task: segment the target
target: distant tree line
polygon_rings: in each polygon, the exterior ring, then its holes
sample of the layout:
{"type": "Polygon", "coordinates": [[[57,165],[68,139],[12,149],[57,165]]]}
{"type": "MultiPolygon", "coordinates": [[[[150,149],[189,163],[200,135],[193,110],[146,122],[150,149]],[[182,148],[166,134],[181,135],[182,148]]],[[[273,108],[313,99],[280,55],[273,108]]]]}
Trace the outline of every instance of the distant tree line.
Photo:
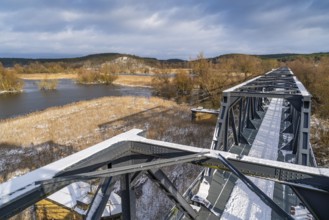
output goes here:
{"type": "Polygon", "coordinates": [[[18,74],[20,74],[27,73],[25,74],[40,73],[63,73],[69,71],[71,68],[66,64],[62,62],[57,62],[41,63],[36,61],[23,66],[24,65],[16,64],[13,66],[13,70],[18,74]]]}
{"type": "Polygon", "coordinates": [[[24,65],[18,64],[14,64],[11,68],[18,74],[23,74],[46,73],[67,73],[78,72],[82,69],[89,69],[100,70],[104,65],[108,65],[115,69],[115,74],[125,73],[131,74],[140,73],[145,74],[152,73],[154,68],[165,68],[170,67],[170,65],[160,64],[157,62],[153,62],[153,66],[146,65],[143,60],[126,59],[123,63],[115,60],[110,61],[106,61],[100,64],[96,64],[90,60],[87,60],[83,62],[72,63],[60,62],[41,62],[37,61],[28,63],[24,65]]]}
{"type": "Polygon", "coordinates": [[[171,77],[168,73],[163,72],[155,76],[153,81],[155,90],[158,95],[168,98],[176,97],[184,95],[191,95],[192,90],[196,90],[200,93],[207,93],[214,106],[219,106],[220,95],[223,90],[237,83],[244,81],[249,78],[256,76],[279,66],[281,64],[275,59],[264,59],[254,56],[238,54],[220,57],[216,59],[206,59],[201,52],[195,59],[189,62],[189,70],[185,70],[181,69],[177,72],[175,77],[171,77]]]}

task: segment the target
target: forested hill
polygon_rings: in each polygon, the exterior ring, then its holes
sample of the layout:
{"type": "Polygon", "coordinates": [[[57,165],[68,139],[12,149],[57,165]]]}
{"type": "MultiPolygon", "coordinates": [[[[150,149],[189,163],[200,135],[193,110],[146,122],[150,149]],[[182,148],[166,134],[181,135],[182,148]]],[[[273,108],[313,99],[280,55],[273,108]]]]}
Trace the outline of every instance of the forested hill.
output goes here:
{"type": "Polygon", "coordinates": [[[257,56],[264,59],[276,59],[282,61],[287,61],[296,59],[298,57],[302,57],[315,59],[315,60],[319,59],[324,56],[325,56],[329,57],[329,52],[321,52],[319,53],[303,54],[291,53],[273,54],[259,55],[255,55],[257,56]]]}
{"type": "MultiPolygon", "coordinates": [[[[141,61],[145,64],[151,66],[160,66],[183,67],[187,67],[188,61],[180,59],[175,59],[161,60],[154,58],[144,57],[140,57],[135,55],[116,53],[103,53],[101,54],[93,54],[85,56],[73,58],[61,58],[49,59],[41,58],[43,59],[20,58],[0,58],[0,62],[6,67],[11,67],[17,64],[26,65],[35,62],[46,63],[57,62],[61,62],[66,63],[72,66],[78,66],[84,63],[88,62],[92,65],[97,65],[101,64],[105,62],[111,61],[120,57],[128,57],[137,60],[141,61]]],[[[290,53],[274,54],[252,55],[264,59],[275,59],[283,62],[296,59],[298,57],[304,57],[311,58],[317,60],[324,56],[329,56],[329,52],[323,52],[319,53],[304,54],[290,53]]],[[[242,54],[225,54],[213,58],[209,58],[209,60],[215,61],[221,58],[228,57],[237,56],[242,54]]]]}
{"type": "Polygon", "coordinates": [[[79,66],[83,63],[89,62],[92,65],[98,65],[110,61],[114,60],[120,57],[128,57],[137,60],[143,61],[144,64],[153,66],[156,65],[181,65],[188,62],[180,59],[159,60],[155,58],[141,57],[133,55],[128,54],[114,53],[103,53],[101,54],[93,54],[85,56],[73,58],[64,58],[46,59],[42,58],[38,59],[24,58],[0,58],[0,62],[6,67],[11,67],[17,64],[26,65],[35,62],[46,63],[57,62],[61,62],[79,66]]]}
{"type": "MultiPolygon", "coordinates": [[[[315,60],[319,59],[324,56],[329,57],[329,52],[320,52],[318,53],[303,54],[293,53],[287,53],[271,54],[253,55],[251,56],[255,56],[258,57],[262,59],[276,59],[276,60],[285,62],[286,61],[290,61],[295,59],[299,57],[310,58],[315,60]]],[[[231,54],[226,54],[215,57],[210,59],[215,61],[216,60],[222,58],[233,57],[239,55],[245,55],[243,54],[233,53],[231,54]]]]}

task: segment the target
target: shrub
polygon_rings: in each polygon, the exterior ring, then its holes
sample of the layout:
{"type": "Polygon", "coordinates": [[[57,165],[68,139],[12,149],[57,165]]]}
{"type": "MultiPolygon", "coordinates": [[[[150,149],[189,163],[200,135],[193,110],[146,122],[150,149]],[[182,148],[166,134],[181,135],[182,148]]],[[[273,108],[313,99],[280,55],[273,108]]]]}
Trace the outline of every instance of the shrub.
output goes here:
{"type": "Polygon", "coordinates": [[[161,71],[154,76],[152,82],[156,95],[158,95],[170,99],[168,98],[172,98],[176,96],[176,89],[170,79],[170,76],[167,72],[161,71]]]}
{"type": "Polygon", "coordinates": [[[57,79],[48,79],[46,78],[38,82],[38,88],[41,90],[55,90],[57,89],[58,81],[57,79]]]}
{"type": "Polygon", "coordinates": [[[114,80],[115,80],[119,77],[116,75],[115,75],[118,71],[119,70],[117,66],[116,65],[106,64],[102,66],[100,70],[100,77],[99,77],[102,82],[106,84],[112,84],[114,80]]]}
{"type": "Polygon", "coordinates": [[[13,70],[9,70],[4,68],[0,62],[0,91],[15,92],[22,90],[23,84],[22,80],[20,80],[17,76],[15,71],[13,70]]]}
{"type": "Polygon", "coordinates": [[[78,68],[78,73],[77,82],[80,83],[84,84],[89,83],[93,83],[97,82],[97,78],[96,73],[95,71],[84,68],[80,68],[79,70],[78,68]]]}
{"type": "Polygon", "coordinates": [[[115,75],[118,70],[114,65],[109,64],[105,64],[98,70],[93,69],[81,68],[78,70],[78,74],[77,81],[79,83],[85,84],[92,83],[106,84],[108,85],[114,83],[112,82],[118,78],[118,77],[119,76],[115,75]]]}
{"type": "Polygon", "coordinates": [[[186,71],[180,70],[176,75],[176,76],[173,81],[173,83],[176,88],[177,93],[180,94],[185,95],[190,94],[190,93],[193,88],[193,81],[191,77],[186,71]]]}

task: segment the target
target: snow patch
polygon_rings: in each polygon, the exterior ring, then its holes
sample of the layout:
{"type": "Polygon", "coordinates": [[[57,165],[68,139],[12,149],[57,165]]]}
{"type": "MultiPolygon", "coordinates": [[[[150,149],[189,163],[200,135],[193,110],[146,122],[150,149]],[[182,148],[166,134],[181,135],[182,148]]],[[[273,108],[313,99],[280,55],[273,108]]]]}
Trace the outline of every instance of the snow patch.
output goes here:
{"type": "MultiPolygon", "coordinates": [[[[278,148],[280,131],[282,107],[283,99],[273,98],[269,104],[268,109],[254,141],[248,156],[274,160],[276,160],[278,156],[278,148]]],[[[271,219],[271,214],[272,210],[253,192],[240,180],[238,180],[227,203],[221,219],[233,220],[242,219],[271,219]]],[[[273,198],[274,182],[250,177],[253,183],[271,198],[273,198]]]]}

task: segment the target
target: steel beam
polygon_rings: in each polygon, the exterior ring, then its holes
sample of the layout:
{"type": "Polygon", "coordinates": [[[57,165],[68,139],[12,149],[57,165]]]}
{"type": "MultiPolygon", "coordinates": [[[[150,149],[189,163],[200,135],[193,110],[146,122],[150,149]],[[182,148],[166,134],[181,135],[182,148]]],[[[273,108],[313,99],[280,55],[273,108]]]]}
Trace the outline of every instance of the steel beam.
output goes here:
{"type": "Polygon", "coordinates": [[[111,193],[111,189],[110,185],[111,183],[112,177],[108,177],[102,179],[90,205],[85,218],[87,220],[97,220],[101,219],[103,213],[107,203],[110,197],[111,193]]]}
{"type": "Polygon", "coordinates": [[[258,196],[263,202],[269,206],[278,214],[284,219],[288,219],[293,220],[295,219],[292,217],[278,206],[274,201],[270,198],[260,189],[249,179],[245,176],[237,169],[227,160],[220,154],[218,154],[218,159],[224,166],[228,168],[230,172],[231,172],[235,175],[251,190],[258,195],[258,196]]]}
{"type": "Polygon", "coordinates": [[[275,92],[254,92],[250,91],[246,92],[242,91],[233,91],[232,93],[231,91],[231,96],[234,97],[250,97],[267,98],[285,98],[283,99],[295,98],[297,99],[302,97],[301,94],[294,94],[275,92]]]}
{"type": "Polygon", "coordinates": [[[148,175],[152,181],[156,183],[160,188],[176,205],[185,215],[191,219],[196,219],[197,215],[197,214],[194,210],[190,205],[179,192],[175,186],[161,169],[151,169],[153,170],[148,170],[148,175]]]}
{"type": "MultiPolygon", "coordinates": [[[[38,185],[22,195],[17,197],[16,198],[9,201],[4,204],[0,205],[0,219],[8,219],[18,213],[22,211],[32,205],[45,198],[51,194],[59,190],[75,181],[76,180],[67,180],[69,181],[62,180],[64,181],[53,183],[55,184],[47,185],[38,185]]],[[[3,199],[0,196],[0,200],[3,199]]]]}
{"type": "MultiPolygon", "coordinates": [[[[155,160],[148,162],[130,165],[125,165],[112,168],[108,169],[101,170],[76,174],[68,176],[55,177],[49,180],[45,180],[37,183],[38,184],[47,185],[51,185],[65,181],[69,181],[76,180],[74,181],[83,180],[87,180],[99,178],[103,178],[110,177],[143,171],[156,168],[160,168],[166,166],[202,160],[207,158],[205,155],[210,151],[205,151],[199,153],[186,155],[188,156],[175,157],[168,159],[161,159],[155,160]]],[[[152,146],[155,148],[158,146],[152,146]]]]}
{"type": "Polygon", "coordinates": [[[131,183],[131,174],[123,174],[121,177],[120,182],[121,194],[121,198],[122,216],[123,220],[135,220],[136,218],[136,198],[135,193],[131,186],[130,181],[131,183]]]}
{"type": "Polygon", "coordinates": [[[129,142],[123,142],[125,141],[111,145],[111,148],[108,148],[100,152],[96,153],[89,157],[85,159],[73,164],[65,169],[56,174],[56,177],[69,175],[73,175],[76,173],[86,172],[90,171],[95,170],[108,164],[113,160],[121,157],[130,150],[130,146],[129,142]]]}
{"type": "Polygon", "coordinates": [[[242,110],[243,106],[243,99],[240,99],[239,106],[239,113],[238,128],[238,141],[241,142],[241,137],[243,129],[242,115],[243,109],[242,110]]]}
{"type": "Polygon", "coordinates": [[[301,109],[300,118],[301,116],[299,131],[298,147],[297,152],[297,158],[298,164],[307,165],[305,166],[310,166],[310,154],[309,156],[310,148],[310,128],[311,108],[311,103],[310,99],[303,100],[303,104],[301,109]]]}
{"type": "Polygon", "coordinates": [[[227,136],[228,116],[228,112],[230,108],[230,98],[228,95],[224,94],[222,99],[220,111],[213,137],[213,140],[210,148],[213,149],[219,149],[219,148],[223,142],[224,145],[223,148],[225,149],[227,141],[227,136]]]}
{"type": "Polygon", "coordinates": [[[231,109],[230,112],[230,118],[231,126],[233,134],[234,141],[235,145],[238,145],[239,143],[238,136],[235,123],[234,115],[233,113],[233,109],[231,109]]]}
{"type": "MultiPolygon", "coordinates": [[[[0,218],[4,218],[9,217],[32,204],[44,198],[48,195],[75,181],[87,179],[101,178],[130,173],[157,168],[174,164],[189,162],[206,167],[218,169],[228,170],[217,158],[218,153],[224,157],[243,174],[273,180],[277,182],[289,185],[296,185],[316,191],[329,192],[329,170],[322,168],[312,168],[303,166],[268,160],[237,155],[221,151],[209,150],[146,139],[138,136],[135,137],[131,136],[130,145],[138,144],[140,150],[142,154],[144,144],[146,155],[149,151],[158,152],[156,157],[167,155],[165,150],[164,155],[157,149],[165,149],[175,151],[180,150],[190,154],[188,156],[165,159],[138,164],[124,166],[103,170],[53,178],[47,181],[43,181],[35,182],[31,188],[28,184],[24,189],[14,192],[10,195],[6,195],[1,194],[0,207],[0,218]],[[2,200],[8,196],[11,198],[8,202],[3,203],[2,200]],[[15,197],[16,193],[20,196],[15,197]]],[[[24,178],[24,176],[14,179],[15,182],[20,182],[20,178],[24,178]]]]}
{"type": "Polygon", "coordinates": [[[328,219],[328,214],[329,202],[328,204],[329,198],[329,193],[322,192],[320,191],[316,191],[310,190],[306,188],[301,188],[297,186],[291,186],[294,192],[302,202],[312,214],[316,220],[328,219]]]}
{"type": "Polygon", "coordinates": [[[222,155],[237,169],[242,173],[246,175],[270,180],[288,185],[293,185],[297,184],[301,187],[308,188],[318,191],[325,191],[329,192],[329,170],[324,168],[312,168],[299,165],[289,164],[282,162],[256,158],[246,156],[242,156],[224,152],[225,151],[211,151],[210,153],[200,154],[195,154],[188,156],[169,159],[162,159],[145,163],[130,165],[97,171],[56,178],[42,182],[43,185],[49,184],[53,184],[64,181],[76,180],[86,180],[114,176],[162,167],[177,164],[189,162],[201,166],[228,171],[227,167],[217,160],[218,154],[222,155]]]}
{"type": "Polygon", "coordinates": [[[245,127],[246,127],[246,117],[248,109],[248,98],[244,98],[244,101],[245,103],[242,107],[243,110],[242,111],[243,119],[242,117],[241,135],[242,133],[243,132],[245,127]]]}

